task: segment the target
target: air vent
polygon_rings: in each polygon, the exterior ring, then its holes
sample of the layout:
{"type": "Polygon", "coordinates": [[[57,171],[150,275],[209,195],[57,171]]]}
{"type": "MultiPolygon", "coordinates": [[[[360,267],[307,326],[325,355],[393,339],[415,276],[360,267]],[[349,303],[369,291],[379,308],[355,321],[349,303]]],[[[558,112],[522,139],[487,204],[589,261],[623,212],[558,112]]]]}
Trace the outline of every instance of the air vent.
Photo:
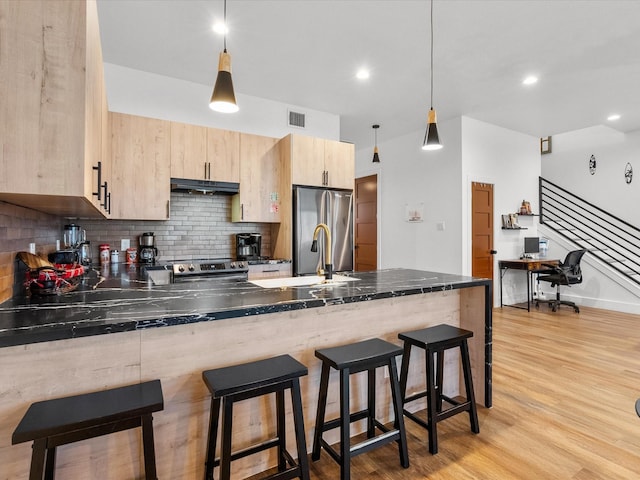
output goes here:
{"type": "Polygon", "coordinates": [[[289,126],[291,126],[301,128],[305,128],[305,114],[303,113],[296,112],[289,110],[288,113],[288,122],[289,126]]]}

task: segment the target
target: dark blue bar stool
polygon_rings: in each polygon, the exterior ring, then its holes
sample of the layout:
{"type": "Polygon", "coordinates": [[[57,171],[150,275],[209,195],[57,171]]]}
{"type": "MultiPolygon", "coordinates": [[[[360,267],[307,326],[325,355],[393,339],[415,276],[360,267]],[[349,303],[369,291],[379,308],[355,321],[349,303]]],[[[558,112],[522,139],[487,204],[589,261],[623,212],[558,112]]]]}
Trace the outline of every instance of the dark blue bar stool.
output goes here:
{"type": "Polygon", "coordinates": [[[395,358],[402,353],[402,348],[377,338],[347,345],[317,350],[314,355],[322,361],[322,368],[312,455],[314,461],[319,460],[322,447],[340,465],[341,479],[346,480],[350,478],[350,458],[391,442],[397,442],[399,447],[400,464],[406,469],[409,465],[405,428],[402,410],[402,402],[395,358]],[[388,369],[395,416],[394,429],[389,429],[375,418],[375,369],[384,366],[388,369]],[[368,402],[366,410],[350,413],[349,375],[364,371],[368,371],[368,402]],[[340,371],[340,417],[326,422],[325,416],[330,368],[340,371]],[[352,446],[350,444],[350,423],[367,418],[367,440],[352,446]],[[338,452],[323,439],[323,432],[340,427],[340,452],[338,452]],[[376,427],[384,433],[375,436],[376,427]]]}
{"type": "Polygon", "coordinates": [[[479,428],[467,339],[473,336],[473,332],[445,324],[441,324],[436,326],[408,332],[400,333],[399,338],[404,341],[404,353],[401,369],[400,382],[404,405],[420,398],[427,397],[427,421],[404,409],[404,415],[428,430],[429,437],[429,450],[432,454],[436,454],[438,450],[437,435],[437,423],[459,413],[469,412],[471,431],[479,434],[479,428]],[[460,401],[445,396],[442,391],[444,363],[444,351],[453,348],[460,348],[466,395],[466,400],[460,401]],[[406,390],[411,347],[423,348],[426,353],[426,389],[407,397],[406,390]],[[454,406],[443,411],[443,400],[454,406]],[[434,353],[436,357],[436,363],[434,366],[434,353]]]}
{"type": "Polygon", "coordinates": [[[163,398],[160,380],[153,381],[91,393],[37,402],[31,405],[12,435],[12,444],[34,441],[30,474],[30,480],[41,480],[44,473],[47,480],[52,480],[55,475],[55,465],[56,447],[86,439],[137,427],[142,427],[143,444],[146,480],[157,480],[156,472],[152,417],[152,413],[163,409],[163,398]]]}
{"type": "Polygon", "coordinates": [[[278,448],[278,473],[265,478],[282,480],[294,478],[309,480],[309,465],[307,455],[302,405],[299,381],[299,377],[307,375],[307,368],[289,355],[282,355],[277,357],[203,372],[203,379],[212,395],[205,473],[205,480],[213,480],[213,471],[215,466],[220,466],[220,480],[227,480],[231,479],[231,462],[255,453],[271,448],[278,448]],[[231,452],[233,403],[251,398],[276,392],[277,422],[277,437],[235,452],[231,452]],[[286,449],[286,437],[284,393],[288,388],[291,392],[298,460],[297,463],[286,449]],[[220,458],[215,458],[216,445],[221,403],[223,412],[222,416],[221,453],[220,458]]]}

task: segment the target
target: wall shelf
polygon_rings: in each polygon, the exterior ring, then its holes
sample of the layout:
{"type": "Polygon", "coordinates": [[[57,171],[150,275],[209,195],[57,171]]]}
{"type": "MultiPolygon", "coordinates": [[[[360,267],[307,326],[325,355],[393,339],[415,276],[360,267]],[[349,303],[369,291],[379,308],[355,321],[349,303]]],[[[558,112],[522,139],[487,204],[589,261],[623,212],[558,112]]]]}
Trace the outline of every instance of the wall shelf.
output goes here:
{"type": "Polygon", "coordinates": [[[529,229],[526,227],[502,227],[502,230],[524,230],[529,229]]]}

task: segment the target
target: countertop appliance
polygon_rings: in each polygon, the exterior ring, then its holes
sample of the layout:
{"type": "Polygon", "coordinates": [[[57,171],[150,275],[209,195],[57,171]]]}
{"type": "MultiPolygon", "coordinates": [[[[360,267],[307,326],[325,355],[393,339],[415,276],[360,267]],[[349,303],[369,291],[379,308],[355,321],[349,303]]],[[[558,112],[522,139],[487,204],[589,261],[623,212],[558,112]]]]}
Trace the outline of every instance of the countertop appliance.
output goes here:
{"type": "Polygon", "coordinates": [[[219,259],[204,259],[176,260],[172,263],[173,279],[173,283],[199,281],[214,281],[222,279],[244,281],[248,280],[248,263],[245,261],[235,261],[225,258],[219,259]]]}
{"type": "Polygon", "coordinates": [[[80,244],[86,240],[86,231],[78,225],[74,224],[68,224],[64,226],[63,235],[64,245],[66,249],[77,249],[80,245],[80,244]]]}
{"type": "Polygon", "coordinates": [[[261,259],[261,245],[262,235],[259,233],[238,233],[236,236],[236,258],[239,260],[257,260],[261,259]]]}
{"type": "Polygon", "coordinates": [[[155,263],[155,260],[158,254],[158,250],[155,246],[155,238],[153,232],[144,232],[139,238],[139,253],[138,257],[140,263],[155,263]]]}
{"type": "MultiPolygon", "coordinates": [[[[320,188],[295,186],[293,190],[293,275],[316,274],[317,270],[324,267],[325,263],[332,263],[334,272],[353,270],[353,192],[349,190],[333,190],[320,188]],[[331,261],[325,262],[324,238],[318,238],[318,253],[311,252],[314,229],[319,223],[325,223],[329,228],[332,238],[332,251],[331,261]]],[[[324,236],[323,232],[319,235],[324,236]]]]}

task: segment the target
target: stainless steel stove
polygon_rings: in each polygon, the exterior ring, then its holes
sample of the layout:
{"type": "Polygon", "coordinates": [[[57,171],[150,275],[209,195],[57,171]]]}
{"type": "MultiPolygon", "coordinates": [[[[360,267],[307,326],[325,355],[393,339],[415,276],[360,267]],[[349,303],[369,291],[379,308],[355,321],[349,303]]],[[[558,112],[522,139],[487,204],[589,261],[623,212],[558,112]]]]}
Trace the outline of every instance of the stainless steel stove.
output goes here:
{"type": "Polygon", "coordinates": [[[198,281],[213,281],[222,279],[227,280],[248,280],[248,263],[245,261],[235,261],[226,257],[225,259],[205,259],[177,260],[172,263],[173,277],[173,282],[198,281]]]}

